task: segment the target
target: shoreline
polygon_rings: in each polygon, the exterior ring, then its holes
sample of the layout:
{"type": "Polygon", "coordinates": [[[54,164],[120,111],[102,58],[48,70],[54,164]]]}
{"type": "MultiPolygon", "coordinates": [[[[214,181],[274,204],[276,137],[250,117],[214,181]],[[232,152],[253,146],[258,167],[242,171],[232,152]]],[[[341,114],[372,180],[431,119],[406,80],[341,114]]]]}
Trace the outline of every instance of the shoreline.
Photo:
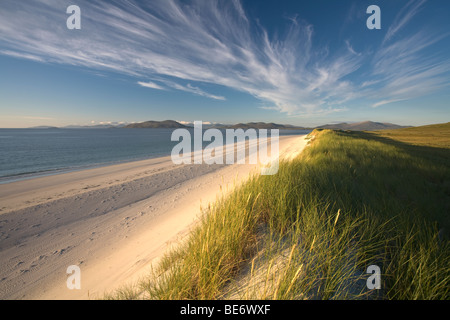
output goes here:
{"type": "MultiPolygon", "coordinates": [[[[170,158],[170,153],[159,153],[157,154],[142,156],[135,158],[131,157],[129,158],[110,161],[99,162],[77,166],[69,166],[58,168],[52,168],[38,171],[17,173],[12,175],[0,176],[0,185],[2,185],[16,182],[30,180],[43,177],[51,176],[81,171],[93,169],[106,167],[134,162],[149,160],[153,159],[162,158],[169,156],[170,158]]],[[[290,133],[285,135],[281,134],[280,137],[284,136],[289,137],[306,135],[307,133],[303,132],[299,134],[290,133]]],[[[26,128],[24,129],[16,129],[19,130],[34,130],[31,128],[26,128]]],[[[93,130],[106,130],[104,129],[90,129],[93,130]]],[[[81,130],[79,129],[66,129],[69,130],[81,130]]],[[[3,129],[6,130],[17,130],[15,129],[3,129]]],[[[309,131],[307,130],[301,130],[304,131],[309,131]]]]}
{"type": "Polygon", "coordinates": [[[38,178],[77,172],[87,170],[107,167],[111,166],[124,164],[134,162],[149,160],[166,157],[166,155],[162,156],[158,155],[135,159],[119,160],[105,163],[107,162],[92,164],[87,164],[82,166],[76,167],[67,167],[52,169],[44,170],[36,172],[30,172],[7,176],[0,177],[0,185],[23,181],[30,180],[38,178]]]}
{"type": "MultiPolygon", "coordinates": [[[[0,284],[2,299],[78,299],[101,298],[103,294],[118,288],[123,284],[131,282],[148,273],[150,264],[163,253],[169,244],[186,234],[200,213],[200,207],[212,202],[227,190],[242,182],[257,169],[257,165],[174,165],[171,161],[171,156],[130,162],[103,167],[43,177],[0,185],[0,246],[1,267],[0,284]],[[79,265],[81,270],[81,290],[69,290],[66,286],[66,268],[71,265],[79,265]]],[[[301,151],[306,144],[305,136],[280,136],[280,155],[290,156],[301,151]]]]}

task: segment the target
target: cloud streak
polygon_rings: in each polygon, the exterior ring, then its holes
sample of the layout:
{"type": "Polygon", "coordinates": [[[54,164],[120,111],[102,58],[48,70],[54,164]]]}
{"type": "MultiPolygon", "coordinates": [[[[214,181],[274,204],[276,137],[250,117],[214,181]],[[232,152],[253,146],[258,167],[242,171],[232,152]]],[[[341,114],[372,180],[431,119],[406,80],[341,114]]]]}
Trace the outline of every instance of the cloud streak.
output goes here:
{"type": "Polygon", "coordinates": [[[144,87],[153,89],[162,90],[166,90],[165,88],[151,81],[147,82],[138,81],[137,83],[141,86],[144,87]]]}
{"type": "Polygon", "coordinates": [[[410,0],[399,12],[396,16],[393,24],[389,28],[384,38],[384,42],[391,40],[399,30],[403,28],[422,8],[426,1],[427,0],[410,0]]]}
{"type": "Polygon", "coordinates": [[[440,38],[419,32],[391,43],[401,29],[411,21],[424,5],[425,0],[411,1],[399,13],[379,48],[372,53],[355,51],[350,41],[345,41],[341,50],[331,53],[314,45],[314,26],[293,17],[283,36],[270,36],[264,28],[249,18],[239,0],[227,1],[200,1],[157,0],[143,4],[133,1],[78,1],[82,14],[82,29],[78,31],[67,30],[65,26],[65,10],[71,2],[58,0],[34,1],[23,1],[3,0],[0,15],[0,54],[51,63],[67,64],[99,70],[113,71],[135,77],[137,85],[156,90],[177,90],[223,102],[227,98],[210,90],[217,88],[209,84],[227,87],[250,94],[264,102],[268,108],[292,115],[327,113],[347,110],[346,104],[361,98],[371,99],[374,107],[428,93],[448,85],[449,60],[424,60],[421,52],[437,42],[440,38]],[[363,67],[368,68],[363,80],[356,74],[363,67]]]}

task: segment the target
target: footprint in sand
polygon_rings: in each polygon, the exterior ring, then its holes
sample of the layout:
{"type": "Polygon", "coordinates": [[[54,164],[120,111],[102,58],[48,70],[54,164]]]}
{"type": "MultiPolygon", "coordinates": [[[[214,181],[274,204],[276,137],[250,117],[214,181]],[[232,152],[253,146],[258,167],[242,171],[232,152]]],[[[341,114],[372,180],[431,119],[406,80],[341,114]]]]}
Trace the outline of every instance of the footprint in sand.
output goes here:
{"type": "Polygon", "coordinates": [[[48,256],[46,255],[41,255],[37,257],[34,259],[34,263],[35,262],[41,261],[48,258],[48,256]]]}
{"type": "Polygon", "coordinates": [[[52,254],[53,255],[62,255],[68,252],[72,247],[70,246],[67,247],[59,250],[54,251],[52,254]]]}

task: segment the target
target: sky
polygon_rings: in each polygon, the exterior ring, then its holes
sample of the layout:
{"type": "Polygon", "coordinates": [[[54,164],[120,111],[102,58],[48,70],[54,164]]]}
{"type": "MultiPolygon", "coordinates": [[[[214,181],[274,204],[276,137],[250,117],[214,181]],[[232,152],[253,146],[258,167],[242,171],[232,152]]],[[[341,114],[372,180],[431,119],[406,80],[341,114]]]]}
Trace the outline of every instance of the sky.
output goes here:
{"type": "Polygon", "coordinates": [[[0,127],[7,128],[39,126],[92,125],[107,123],[127,123],[154,120],[200,121],[226,124],[259,121],[312,127],[329,123],[370,121],[387,122],[405,125],[423,125],[450,121],[450,1],[446,0],[308,0],[153,0],[149,1],[13,0],[0,0],[0,127]],[[371,4],[380,7],[381,29],[369,29],[366,23],[373,13],[366,10],[371,4]],[[80,29],[68,29],[67,24],[73,13],[66,10],[71,4],[80,7],[80,29]]]}

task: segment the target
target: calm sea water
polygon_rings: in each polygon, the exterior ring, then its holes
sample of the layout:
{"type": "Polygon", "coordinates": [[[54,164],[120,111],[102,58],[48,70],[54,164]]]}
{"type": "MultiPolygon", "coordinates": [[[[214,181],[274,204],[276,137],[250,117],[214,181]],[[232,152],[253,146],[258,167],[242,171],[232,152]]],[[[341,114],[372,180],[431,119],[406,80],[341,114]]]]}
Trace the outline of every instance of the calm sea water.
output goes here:
{"type": "MultiPolygon", "coordinates": [[[[179,142],[171,142],[171,136],[173,129],[129,129],[122,128],[118,129],[0,129],[0,183],[4,183],[38,176],[65,172],[93,167],[170,155],[172,148],[179,142]]],[[[280,130],[280,135],[306,134],[310,131],[286,130],[280,130]]]]}

